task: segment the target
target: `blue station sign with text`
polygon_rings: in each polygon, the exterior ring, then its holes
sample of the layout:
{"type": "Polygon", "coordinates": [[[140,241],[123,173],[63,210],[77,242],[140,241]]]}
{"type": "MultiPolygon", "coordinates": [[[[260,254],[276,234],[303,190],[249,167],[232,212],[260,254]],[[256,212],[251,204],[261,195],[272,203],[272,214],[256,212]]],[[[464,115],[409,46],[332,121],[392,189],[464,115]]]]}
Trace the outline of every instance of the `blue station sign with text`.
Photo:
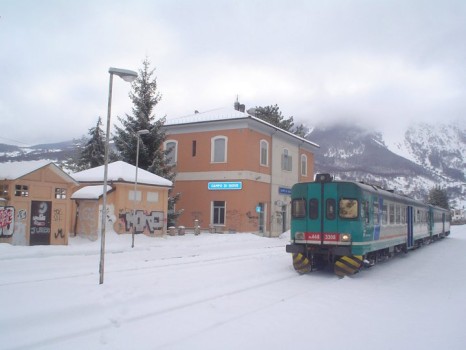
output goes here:
{"type": "Polygon", "coordinates": [[[242,188],[242,182],[209,182],[208,185],[208,190],[241,190],[242,188]]]}
{"type": "Polygon", "coordinates": [[[286,195],[291,195],[291,191],[292,192],[291,188],[281,187],[280,186],[278,190],[279,194],[286,195]]]}

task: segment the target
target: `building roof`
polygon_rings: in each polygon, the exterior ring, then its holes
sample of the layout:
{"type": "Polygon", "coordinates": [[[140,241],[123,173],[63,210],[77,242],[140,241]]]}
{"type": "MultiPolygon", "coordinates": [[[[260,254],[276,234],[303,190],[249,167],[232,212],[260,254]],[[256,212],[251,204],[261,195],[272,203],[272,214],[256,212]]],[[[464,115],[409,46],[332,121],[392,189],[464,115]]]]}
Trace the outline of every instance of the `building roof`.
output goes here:
{"type": "Polygon", "coordinates": [[[66,180],[66,181],[76,183],[75,179],[74,179],[59,167],[49,160],[35,160],[33,161],[24,161],[14,162],[0,163],[0,180],[15,180],[23,177],[44,167],[49,167],[53,171],[66,180]]]}
{"type": "Polygon", "coordinates": [[[203,112],[197,112],[193,114],[178,118],[167,120],[165,124],[165,127],[190,124],[195,124],[221,121],[242,120],[252,120],[270,128],[281,132],[296,139],[301,142],[303,142],[315,147],[319,148],[319,145],[306,139],[284,130],[261,119],[253,116],[245,112],[238,111],[233,108],[219,108],[203,112]]]}
{"type": "MultiPolygon", "coordinates": [[[[118,161],[108,164],[108,169],[107,180],[114,182],[124,182],[135,183],[135,177],[136,167],[128,163],[121,161],[118,161]]],[[[141,184],[152,185],[166,187],[170,187],[174,184],[171,181],[142,169],[138,167],[138,173],[137,182],[141,184]]],[[[94,168],[75,173],[72,176],[79,182],[104,182],[104,165],[94,168]]]]}
{"type": "MultiPolygon", "coordinates": [[[[78,190],[72,194],[71,199],[99,199],[103,194],[103,185],[95,185],[91,186],[86,186],[78,190]]],[[[107,185],[107,192],[111,191],[112,189],[113,188],[109,185],[107,185]]]]}

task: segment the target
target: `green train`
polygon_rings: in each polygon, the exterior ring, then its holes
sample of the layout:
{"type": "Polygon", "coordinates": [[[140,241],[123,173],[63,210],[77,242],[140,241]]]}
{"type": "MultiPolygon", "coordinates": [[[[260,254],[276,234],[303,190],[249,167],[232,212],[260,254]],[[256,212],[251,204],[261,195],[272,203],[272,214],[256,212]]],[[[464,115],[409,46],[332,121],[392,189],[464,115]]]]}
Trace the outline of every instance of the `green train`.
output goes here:
{"type": "Polygon", "coordinates": [[[317,174],[314,182],[296,184],[292,187],[291,200],[291,240],[285,251],[292,254],[294,267],[297,272],[304,273],[330,266],[340,278],[357,272],[364,266],[371,266],[378,262],[449,235],[450,231],[450,214],[448,210],[423,203],[380,187],[360,182],[336,181],[328,174],[317,174]]]}

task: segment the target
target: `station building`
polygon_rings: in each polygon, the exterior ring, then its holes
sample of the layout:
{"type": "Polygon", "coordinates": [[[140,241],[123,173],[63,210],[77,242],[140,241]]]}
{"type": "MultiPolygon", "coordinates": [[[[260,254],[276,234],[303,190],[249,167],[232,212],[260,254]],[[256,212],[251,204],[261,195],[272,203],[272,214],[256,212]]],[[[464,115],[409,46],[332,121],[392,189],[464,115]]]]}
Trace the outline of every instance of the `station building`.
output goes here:
{"type": "MultiPolygon", "coordinates": [[[[136,167],[123,161],[108,163],[106,228],[119,234],[126,233],[131,233],[134,228],[136,234],[155,235],[159,236],[166,234],[168,206],[168,192],[173,182],[142,169],[138,169],[138,174],[136,179],[136,167]]],[[[77,214],[73,218],[73,226],[75,235],[87,237],[92,240],[100,238],[102,217],[104,170],[104,165],[71,174],[79,183],[79,187],[76,188],[71,197],[73,201],[73,212],[77,214]]]]}
{"type": "Polygon", "coordinates": [[[191,229],[198,224],[203,231],[231,233],[238,232],[251,232],[270,237],[276,237],[290,228],[290,197],[292,185],[298,182],[312,181],[314,173],[314,159],[313,150],[319,145],[281,129],[235,108],[224,108],[206,112],[166,121],[164,128],[166,135],[164,149],[168,151],[167,160],[174,165],[177,174],[173,192],[182,194],[175,208],[184,210],[176,223],[191,229]]]}
{"type": "Polygon", "coordinates": [[[78,183],[60,168],[50,161],[45,160],[29,161],[0,163],[0,243],[10,243],[16,245],[68,245],[68,239],[71,228],[71,202],[69,198],[72,190],[78,183]]]}

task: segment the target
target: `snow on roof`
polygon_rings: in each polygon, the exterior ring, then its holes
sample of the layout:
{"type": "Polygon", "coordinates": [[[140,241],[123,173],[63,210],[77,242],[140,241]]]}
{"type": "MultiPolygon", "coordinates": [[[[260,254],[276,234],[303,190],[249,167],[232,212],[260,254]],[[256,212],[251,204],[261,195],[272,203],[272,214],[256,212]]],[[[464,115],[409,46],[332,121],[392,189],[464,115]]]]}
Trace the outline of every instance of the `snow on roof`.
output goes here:
{"type": "Polygon", "coordinates": [[[173,126],[186,124],[199,123],[214,121],[228,120],[243,119],[249,119],[254,120],[269,127],[280,131],[288,135],[312,146],[319,148],[319,145],[306,139],[296,135],[290,132],[277,127],[261,119],[244,112],[239,111],[231,108],[219,108],[208,111],[195,113],[191,115],[186,116],[169,120],[166,121],[165,126],[173,126]]]}
{"type": "Polygon", "coordinates": [[[190,115],[166,121],[165,126],[174,125],[194,123],[212,121],[234,119],[238,119],[251,117],[247,113],[238,111],[234,109],[230,108],[219,108],[208,111],[197,113],[190,115]]]}
{"type": "Polygon", "coordinates": [[[75,182],[75,180],[59,167],[49,160],[35,160],[33,161],[24,161],[14,162],[0,163],[0,179],[7,180],[15,180],[20,178],[35,171],[44,167],[48,166],[60,176],[71,182],[75,182]]]}
{"type": "Polygon", "coordinates": [[[45,160],[37,160],[33,161],[28,161],[14,162],[0,163],[0,179],[13,180],[17,179],[32,172],[41,168],[51,163],[51,161],[45,160]]]}
{"type": "MultiPolygon", "coordinates": [[[[78,190],[72,194],[71,199],[99,199],[103,194],[103,185],[95,185],[91,186],[86,186],[78,190]]],[[[107,192],[111,191],[112,189],[113,188],[109,185],[107,185],[107,192]]]]}
{"type": "MultiPolygon", "coordinates": [[[[112,163],[108,164],[108,171],[107,180],[115,182],[135,182],[135,175],[136,167],[123,161],[117,161],[112,163]]],[[[103,182],[104,178],[104,165],[97,167],[72,174],[73,178],[80,182],[103,182]]],[[[172,182],[164,178],[139,168],[137,181],[141,184],[154,185],[159,186],[170,187],[174,184],[172,182]]]]}

